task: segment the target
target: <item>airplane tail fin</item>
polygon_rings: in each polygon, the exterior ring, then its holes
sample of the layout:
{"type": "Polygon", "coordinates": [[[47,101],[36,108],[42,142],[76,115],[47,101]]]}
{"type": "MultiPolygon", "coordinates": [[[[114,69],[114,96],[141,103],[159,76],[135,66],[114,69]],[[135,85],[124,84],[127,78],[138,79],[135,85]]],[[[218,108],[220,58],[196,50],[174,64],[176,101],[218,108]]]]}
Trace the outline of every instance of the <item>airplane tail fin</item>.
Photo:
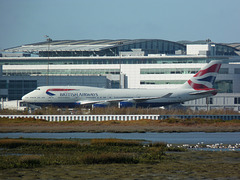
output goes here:
{"type": "Polygon", "coordinates": [[[209,90],[213,88],[213,85],[222,63],[222,61],[211,61],[211,62],[199,70],[196,74],[183,84],[183,87],[186,88],[192,88],[195,90],[209,90]]]}

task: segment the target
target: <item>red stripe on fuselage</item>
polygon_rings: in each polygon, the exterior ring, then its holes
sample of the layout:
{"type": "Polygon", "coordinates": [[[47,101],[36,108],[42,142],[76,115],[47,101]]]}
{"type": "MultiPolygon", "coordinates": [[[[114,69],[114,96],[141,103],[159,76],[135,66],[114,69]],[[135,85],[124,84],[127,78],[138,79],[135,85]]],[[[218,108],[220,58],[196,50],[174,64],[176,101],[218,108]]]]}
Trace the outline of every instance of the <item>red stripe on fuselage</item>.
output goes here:
{"type": "Polygon", "coordinates": [[[46,91],[66,91],[77,90],[75,89],[59,89],[55,88],[57,89],[49,89],[46,91]]]}

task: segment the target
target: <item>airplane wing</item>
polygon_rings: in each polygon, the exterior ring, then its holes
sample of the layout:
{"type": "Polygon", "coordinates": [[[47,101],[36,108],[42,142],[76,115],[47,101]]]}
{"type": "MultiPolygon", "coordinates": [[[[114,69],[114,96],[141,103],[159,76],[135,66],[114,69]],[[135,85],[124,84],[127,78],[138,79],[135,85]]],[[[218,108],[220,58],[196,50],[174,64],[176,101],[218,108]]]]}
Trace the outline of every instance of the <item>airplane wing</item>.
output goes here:
{"type": "Polygon", "coordinates": [[[212,89],[208,90],[203,90],[195,91],[188,94],[192,95],[201,95],[210,94],[217,93],[217,90],[215,89],[212,89]]]}
{"type": "Polygon", "coordinates": [[[110,103],[117,103],[123,101],[131,101],[135,103],[143,102],[143,101],[155,99],[166,98],[170,97],[172,94],[173,93],[169,93],[165,95],[160,97],[149,97],[133,98],[128,98],[114,99],[110,99],[98,101],[81,101],[75,102],[81,105],[90,105],[95,104],[108,103],[112,104],[110,103]]]}
{"type": "Polygon", "coordinates": [[[143,101],[155,99],[166,98],[170,97],[173,93],[169,93],[165,95],[160,97],[153,97],[139,98],[133,98],[132,100],[136,101],[137,102],[143,102],[143,101]]]}

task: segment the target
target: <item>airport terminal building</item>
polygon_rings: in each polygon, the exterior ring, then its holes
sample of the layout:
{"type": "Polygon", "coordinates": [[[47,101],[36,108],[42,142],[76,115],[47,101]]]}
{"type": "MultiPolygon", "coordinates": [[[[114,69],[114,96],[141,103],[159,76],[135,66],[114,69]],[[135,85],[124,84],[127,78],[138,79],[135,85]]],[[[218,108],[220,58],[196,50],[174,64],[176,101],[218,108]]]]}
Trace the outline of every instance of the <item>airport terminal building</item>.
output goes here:
{"type": "Polygon", "coordinates": [[[203,66],[212,60],[223,60],[224,62],[215,83],[215,88],[220,91],[216,96],[206,99],[200,99],[183,103],[183,106],[189,107],[193,109],[207,109],[222,108],[240,111],[240,69],[239,44],[219,44],[208,41],[198,42],[175,42],[156,39],[116,40],[69,40],[53,41],[49,38],[48,41],[39,43],[29,44],[13,48],[5,49],[0,58],[0,97],[2,101],[6,99],[11,100],[20,100],[23,95],[33,90],[38,86],[51,85],[61,85],[65,86],[78,85],[111,88],[178,88],[187,80],[191,77],[203,66]]]}

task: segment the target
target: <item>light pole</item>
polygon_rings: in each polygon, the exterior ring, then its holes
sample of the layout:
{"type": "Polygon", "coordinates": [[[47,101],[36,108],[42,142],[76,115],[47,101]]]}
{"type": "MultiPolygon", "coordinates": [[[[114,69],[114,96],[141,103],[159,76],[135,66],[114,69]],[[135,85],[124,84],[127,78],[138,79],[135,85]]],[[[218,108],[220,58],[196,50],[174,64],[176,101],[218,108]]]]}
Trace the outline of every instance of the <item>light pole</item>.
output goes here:
{"type": "Polygon", "coordinates": [[[52,41],[52,39],[47,35],[43,36],[45,37],[47,42],[48,42],[48,50],[47,48],[48,52],[48,58],[47,71],[46,85],[48,86],[49,84],[49,55],[50,51],[49,53],[50,49],[50,44],[52,41]]]}

